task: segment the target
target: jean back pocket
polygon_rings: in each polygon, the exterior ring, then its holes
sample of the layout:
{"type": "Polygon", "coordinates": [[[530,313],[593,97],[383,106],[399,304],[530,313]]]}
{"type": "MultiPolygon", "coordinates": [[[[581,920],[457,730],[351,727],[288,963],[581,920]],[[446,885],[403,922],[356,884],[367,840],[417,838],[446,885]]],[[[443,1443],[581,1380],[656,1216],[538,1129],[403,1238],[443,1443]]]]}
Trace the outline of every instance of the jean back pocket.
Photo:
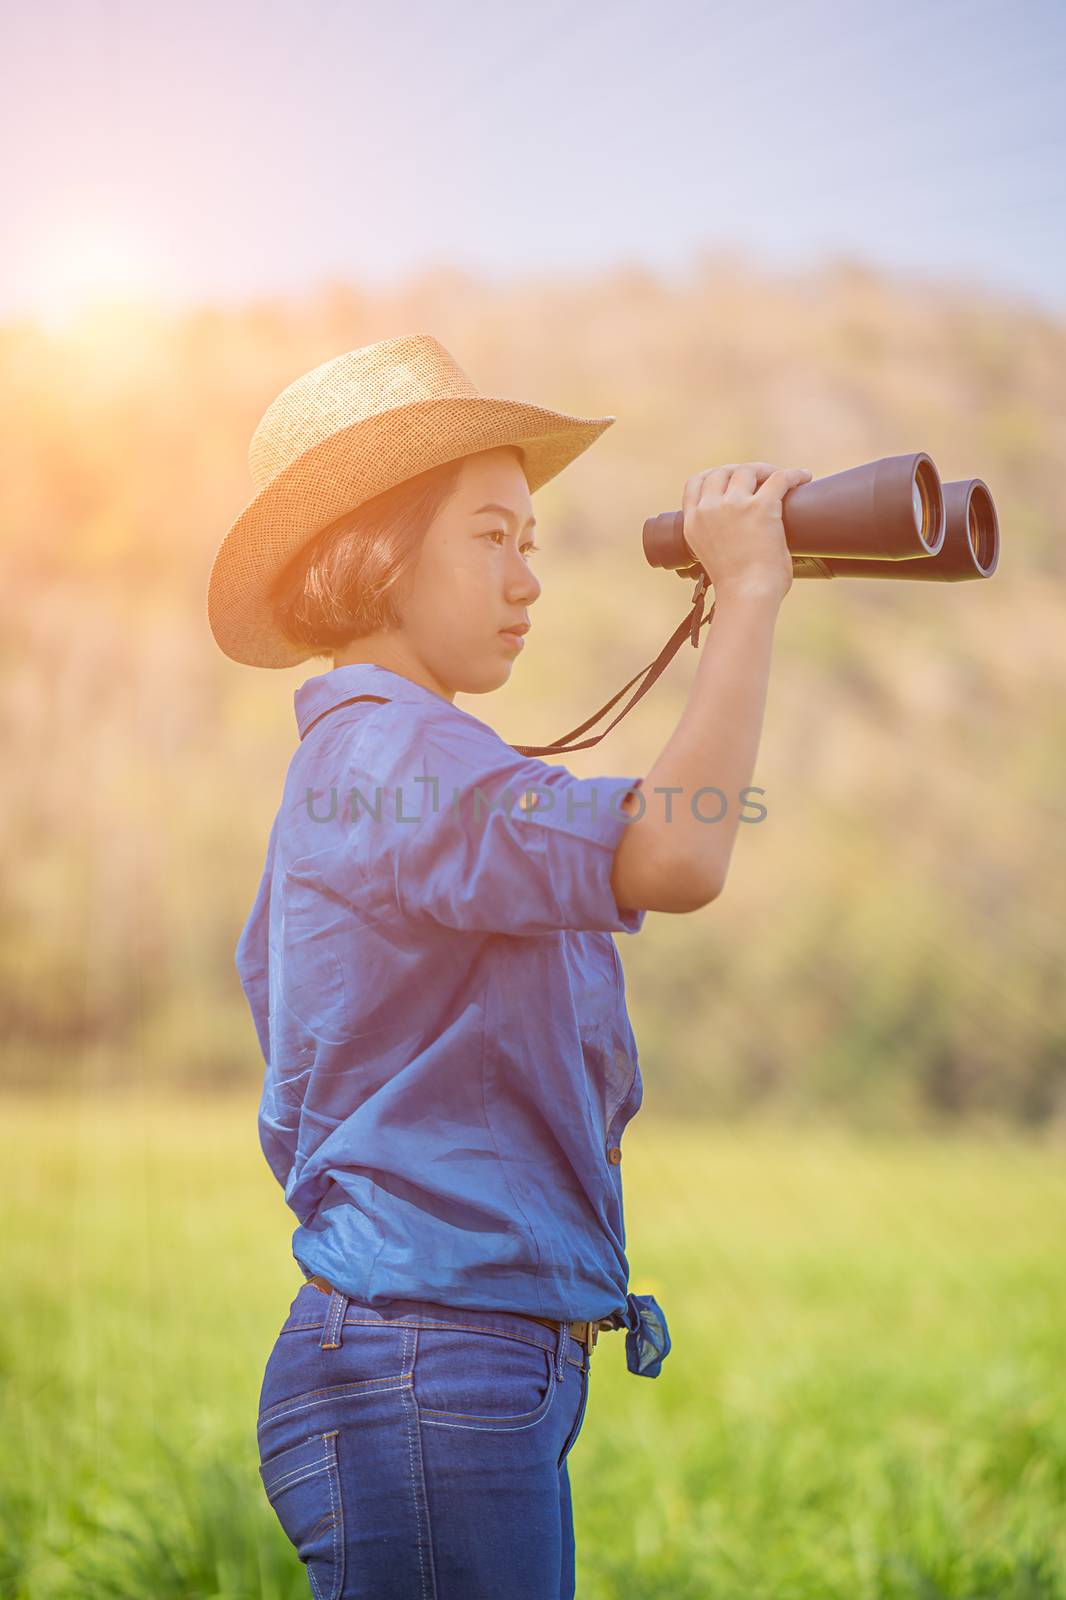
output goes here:
{"type": "Polygon", "coordinates": [[[285,1532],[307,1569],[312,1592],[320,1600],[339,1600],[344,1576],[344,1535],[337,1450],[338,1429],[311,1436],[261,1462],[259,1470],[266,1495],[285,1532]]]}

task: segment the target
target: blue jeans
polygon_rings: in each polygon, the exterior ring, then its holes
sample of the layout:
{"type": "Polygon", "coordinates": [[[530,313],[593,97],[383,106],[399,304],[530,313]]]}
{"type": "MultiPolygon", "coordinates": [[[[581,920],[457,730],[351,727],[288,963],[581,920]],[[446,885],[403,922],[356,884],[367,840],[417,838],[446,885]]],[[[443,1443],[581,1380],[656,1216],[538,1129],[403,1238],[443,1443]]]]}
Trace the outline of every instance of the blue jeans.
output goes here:
{"type": "Polygon", "coordinates": [[[267,1497],[306,1569],[314,1600],[561,1600],[574,1596],[574,1538],[567,1458],[585,1418],[589,1379],[588,1354],[563,1325],[559,1332],[510,1311],[455,1310],[413,1300],[393,1302],[386,1313],[359,1305],[337,1290],[331,1296],[308,1282],[299,1289],[267,1361],[257,1414],[260,1473],[267,1497]]]}

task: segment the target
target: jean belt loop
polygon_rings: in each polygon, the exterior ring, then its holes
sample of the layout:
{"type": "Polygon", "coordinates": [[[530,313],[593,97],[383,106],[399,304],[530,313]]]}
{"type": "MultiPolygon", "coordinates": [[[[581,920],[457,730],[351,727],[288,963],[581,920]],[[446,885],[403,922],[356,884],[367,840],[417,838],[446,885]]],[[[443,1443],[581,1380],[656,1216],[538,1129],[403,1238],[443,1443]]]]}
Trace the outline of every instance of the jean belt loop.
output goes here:
{"type": "Polygon", "coordinates": [[[340,1348],[342,1340],[342,1327],[350,1297],[333,1287],[329,1300],[320,1345],[321,1349],[333,1349],[340,1348]]]}
{"type": "Polygon", "coordinates": [[[559,1327],[556,1351],[556,1371],[557,1381],[561,1383],[564,1379],[566,1360],[568,1350],[569,1332],[569,1324],[565,1321],[561,1321],[559,1327]]]}

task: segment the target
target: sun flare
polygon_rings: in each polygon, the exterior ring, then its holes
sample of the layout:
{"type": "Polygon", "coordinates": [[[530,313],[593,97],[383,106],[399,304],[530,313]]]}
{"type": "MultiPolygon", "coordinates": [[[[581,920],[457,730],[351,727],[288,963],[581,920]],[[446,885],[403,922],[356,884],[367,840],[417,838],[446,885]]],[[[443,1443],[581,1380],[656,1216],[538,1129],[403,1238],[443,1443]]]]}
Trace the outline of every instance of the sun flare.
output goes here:
{"type": "Polygon", "coordinates": [[[130,230],[110,225],[83,228],[53,237],[39,250],[34,272],[33,300],[39,320],[54,332],[68,331],[85,313],[102,302],[112,304],[130,299],[147,300],[162,288],[161,273],[147,242],[130,230]]]}

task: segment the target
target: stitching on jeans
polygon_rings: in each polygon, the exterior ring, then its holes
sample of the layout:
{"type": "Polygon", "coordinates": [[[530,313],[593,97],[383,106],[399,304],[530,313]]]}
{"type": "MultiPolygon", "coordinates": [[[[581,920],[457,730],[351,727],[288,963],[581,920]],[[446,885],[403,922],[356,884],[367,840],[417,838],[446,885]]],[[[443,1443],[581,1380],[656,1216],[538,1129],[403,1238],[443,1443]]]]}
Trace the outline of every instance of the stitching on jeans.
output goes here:
{"type": "MultiPolygon", "coordinates": [[[[433,1596],[426,1587],[431,1575],[426,1572],[425,1553],[429,1543],[428,1521],[423,1521],[423,1505],[428,1519],[428,1500],[425,1489],[425,1480],[417,1415],[417,1410],[412,1417],[410,1405],[406,1406],[411,1488],[414,1502],[418,1534],[418,1547],[423,1600],[432,1600],[436,1593],[435,1573],[433,1577],[433,1596]],[[417,1441],[418,1447],[418,1483],[416,1479],[415,1447],[417,1441]],[[419,1493],[419,1481],[421,1486],[421,1497],[419,1493]]],[[[417,1330],[413,1329],[414,1337],[414,1352],[411,1362],[412,1375],[417,1355],[417,1330]]],[[[405,1339],[405,1361],[408,1343],[405,1339]]],[[[413,1397],[413,1384],[408,1393],[413,1397]]]]}
{"type": "Polygon", "coordinates": [[[498,1432],[513,1431],[522,1431],[540,1424],[548,1413],[546,1412],[532,1422],[524,1423],[519,1426],[506,1425],[493,1428],[485,1428],[477,1424],[440,1422],[429,1416],[423,1414],[420,1420],[423,1426],[438,1426],[457,1430],[498,1432]]]}
{"type": "MultiPolygon", "coordinates": [[[[344,1319],[344,1325],[359,1328],[438,1328],[456,1328],[464,1333],[486,1333],[499,1339],[517,1339],[524,1344],[534,1344],[538,1349],[554,1352],[556,1341],[546,1344],[523,1333],[514,1333],[508,1328],[488,1328],[480,1322],[433,1322],[427,1318],[419,1318],[418,1322],[377,1322],[369,1317],[353,1317],[349,1316],[344,1319]]],[[[584,1358],[587,1354],[586,1349],[570,1334],[569,1344],[581,1351],[581,1355],[574,1355],[567,1348],[567,1360],[580,1371],[585,1371],[584,1358]]],[[[282,1333],[296,1333],[307,1328],[322,1328],[322,1322],[293,1322],[282,1328],[282,1333]]],[[[366,1378],[362,1382],[380,1382],[375,1378],[366,1378]]],[[[399,1376],[409,1376],[405,1372],[399,1376]]]]}
{"type": "Polygon", "coordinates": [[[420,1418],[428,1421],[438,1417],[471,1418],[473,1423],[482,1422],[503,1422],[514,1423],[516,1432],[520,1427],[534,1425],[542,1413],[550,1407],[557,1385],[554,1360],[548,1351],[544,1353],[549,1356],[549,1386],[547,1392],[538,1405],[526,1413],[518,1414],[508,1418],[502,1418],[488,1414],[454,1413],[441,1408],[419,1407],[420,1418]],[[531,1418],[532,1422],[526,1423],[524,1418],[531,1418]]]}
{"type": "Polygon", "coordinates": [[[331,1293],[324,1323],[321,1344],[322,1349],[335,1349],[340,1347],[340,1332],[349,1302],[342,1292],[334,1289],[331,1293]]]}
{"type": "Polygon", "coordinates": [[[307,1467],[298,1467],[275,1478],[269,1480],[269,1496],[272,1497],[282,1490],[293,1486],[328,1469],[328,1461],[323,1460],[307,1467]]]}
{"type": "MultiPolygon", "coordinates": [[[[286,1411],[272,1411],[269,1421],[276,1422],[284,1416],[293,1416],[300,1411],[310,1411],[312,1405],[325,1405],[333,1399],[333,1395],[321,1395],[315,1400],[307,1400],[306,1405],[293,1405],[286,1411]]],[[[411,1385],[404,1381],[399,1384],[395,1381],[372,1390],[373,1394],[380,1395],[392,1394],[395,1389],[410,1389],[411,1385]]]]}
{"type": "Polygon", "coordinates": [[[338,1532],[341,1538],[341,1549],[343,1549],[343,1510],[339,1503],[339,1463],[337,1455],[337,1429],[330,1435],[325,1435],[333,1441],[326,1447],[329,1463],[328,1483],[332,1510],[334,1515],[333,1540],[333,1553],[334,1577],[330,1600],[338,1600],[342,1578],[342,1571],[338,1546],[338,1532]],[[335,1497],[335,1476],[337,1493],[335,1497]]]}
{"type": "MultiPolygon", "coordinates": [[[[417,1492],[415,1482],[414,1440],[409,1419],[407,1419],[406,1428],[408,1437],[409,1483],[415,1505],[416,1529],[416,1539],[420,1569],[422,1594],[425,1595],[426,1579],[423,1550],[423,1543],[420,1513],[417,1501],[417,1492]]],[[[406,1364],[406,1351],[408,1335],[405,1334],[404,1359],[406,1364]]]]}
{"type": "Polygon", "coordinates": [[[385,1383],[395,1383],[410,1377],[411,1373],[404,1371],[372,1378],[349,1380],[342,1383],[325,1386],[318,1386],[308,1391],[302,1391],[297,1394],[285,1396],[264,1409],[259,1415],[264,1418],[269,1417],[278,1406],[291,1404],[293,1401],[322,1396],[341,1398],[350,1393],[358,1393],[385,1383]]]}
{"type": "MultiPolygon", "coordinates": [[[[415,1321],[378,1322],[374,1320],[345,1316],[345,1325],[356,1325],[376,1327],[414,1327],[458,1329],[464,1331],[514,1339],[550,1351],[555,1350],[555,1340],[549,1345],[516,1331],[508,1331],[471,1324],[422,1319],[415,1321]]],[[[288,1324],[282,1329],[282,1333],[293,1332],[303,1329],[323,1327],[321,1321],[308,1321],[288,1324]]],[[[567,1359],[571,1364],[581,1367],[583,1363],[568,1352],[567,1359]]],[[[571,1340],[585,1354],[584,1346],[575,1341],[571,1340]]]]}
{"type": "Polygon", "coordinates": [[[283,1397],[259,1413],[260,1423],[268,1420],[282,1407],[291,1407],[295,1402],[320,1398],[340,1398],[365,1392],[375,1392],[380,1386],[401,1383],[412,1376],[408,1371],[374,1378],[351,1380],[341,1384],[322,1386],[283,1397]]]}
{"type": "Polygon", "coordinates": [[[590,1390],[589,1376],[585,1373],[584,1378],[582,1399],[573,1426],[561,1452],[558,1465],[561,1470],[571,1450],[575,1444],[586,1414],[590,1390]]]}
{"type": "MultiPolygon", "coordinates": [[[[311,1408],[312,1406],[329,1402],[333,1397],[327,1394],[318,1397],[303,1404],[292,1406],[283,1411],[272,1413],[270,1420],[273,1421],[311,1408]]],[[[412,1387],[409,1383],[394,1383],[377,1387],[372,1393],[392,1392],[412,1387]]]]}
{"type": "Polygon", "coordinates": [[[520,1414],[520,1418],[503,1419],[481,1416],[473,1422],[463,1420],[452,1422],[437,1420],[446,1416],[461,1417],[465,1414],[444,1412],[422,1406],[411,1389],[420,1426],[438,1426],[457,1430],[498,1432],[521,1431],[540,1425],[549,1414],[554,1403],[557,1387],[554,1359],[547,1351],[549,1358],[549,1391],[541,1405],[534,1413],[520,1414]],[[485,1422],[493,1423],[491,1427],[480,1426],[485,1422]],[[528,1416],[532,1417],[531,1421],[520,1420],[528,1416]]]}
{"type": "Polygon", "coordinates": [[[387,1373],[379,1378],[353,1378],[345,1384],[327,1384],[319,1389],[301,1389],[298,1395],[284,1395],[272,1405],[266,1406],[259,1413],[259,1422],[266,1422],[283,1410],[287,1411],[300,1400],[343,1400],[349,1395],[373,1394],[385,1384],[400,1384],[410,1377],[411,1373],[387,1373]]]}

